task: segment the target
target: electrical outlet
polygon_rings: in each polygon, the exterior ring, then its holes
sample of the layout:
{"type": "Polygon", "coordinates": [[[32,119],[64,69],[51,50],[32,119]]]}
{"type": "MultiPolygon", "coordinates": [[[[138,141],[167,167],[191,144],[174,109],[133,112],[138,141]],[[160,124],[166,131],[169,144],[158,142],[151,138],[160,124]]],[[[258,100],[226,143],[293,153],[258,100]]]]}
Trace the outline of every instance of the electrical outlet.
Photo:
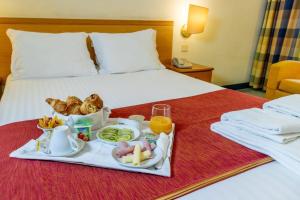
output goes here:
{"type": "Polygon", "coordinates": [[[181,46],[181,52],[188,52],[189,50],[189,46],[186,44],[182,45],[181,46]]]}

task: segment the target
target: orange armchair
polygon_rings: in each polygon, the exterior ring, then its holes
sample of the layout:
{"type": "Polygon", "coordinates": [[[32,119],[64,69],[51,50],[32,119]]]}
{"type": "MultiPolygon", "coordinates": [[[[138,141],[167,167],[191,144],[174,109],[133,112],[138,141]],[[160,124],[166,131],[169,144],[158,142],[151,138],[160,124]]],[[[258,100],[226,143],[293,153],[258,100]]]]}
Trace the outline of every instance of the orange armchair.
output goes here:
{"type": "Polygon", "coordinates": [[[271,65],[269,73],[267,85],[266,96],[269,99],[273,99],[292,94],[300,94],[300,62],[298,61],[290,61],[286,60],[288,61],[282,61],[271,65]]]}

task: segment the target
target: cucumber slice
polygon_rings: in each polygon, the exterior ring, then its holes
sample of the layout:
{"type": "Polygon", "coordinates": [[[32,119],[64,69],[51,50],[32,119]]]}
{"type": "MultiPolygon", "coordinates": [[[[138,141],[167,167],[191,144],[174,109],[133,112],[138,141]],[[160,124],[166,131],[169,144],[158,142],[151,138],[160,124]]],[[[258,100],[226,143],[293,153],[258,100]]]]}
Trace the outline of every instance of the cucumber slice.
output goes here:
{"type": "Polygon", "coordinates": [[[133,137],[133,131],[130,129],[124,129],[112,128],[108,127],[110,128],[105,128],[100,134],[99,132],[99,137],[104,140],[112,142],[127,141],[131,140],[133,137]]]}
{"type": "Polygon", "coordinates": [[[129,135],[124,135],[120,136],[117,140],[118,142],[123,141],[127,141],[132,139],[131,135],[127,134],[129,135]]]}

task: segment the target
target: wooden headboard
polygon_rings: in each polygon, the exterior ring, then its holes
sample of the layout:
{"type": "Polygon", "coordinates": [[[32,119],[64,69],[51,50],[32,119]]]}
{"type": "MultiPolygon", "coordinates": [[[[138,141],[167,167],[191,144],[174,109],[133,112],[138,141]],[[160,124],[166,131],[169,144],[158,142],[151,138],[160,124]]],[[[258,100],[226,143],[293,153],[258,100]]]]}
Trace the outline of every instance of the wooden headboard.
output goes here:
{"type": "MultiPolygon", "coordinates": [[[[0,18],[0,78],[5,79],[10,72],[11,53],[12,53],[11,45],[9,39],[6,34],[6,30],[9,28],[20,30],[55,33],[66,32],[103,32],[114,33],[131,32],[151,28],[157,30],[157,48],[161,62],[164,64],[170,64],[172,53],[173,27],[173,21],[151,21],[129,20],[97,20],[75,19],[43,19],[21,18],[0,18]]],[[[91,57],[94,59],[94,52],[88,39],[88,47],[91,53],[91,57]]]]}

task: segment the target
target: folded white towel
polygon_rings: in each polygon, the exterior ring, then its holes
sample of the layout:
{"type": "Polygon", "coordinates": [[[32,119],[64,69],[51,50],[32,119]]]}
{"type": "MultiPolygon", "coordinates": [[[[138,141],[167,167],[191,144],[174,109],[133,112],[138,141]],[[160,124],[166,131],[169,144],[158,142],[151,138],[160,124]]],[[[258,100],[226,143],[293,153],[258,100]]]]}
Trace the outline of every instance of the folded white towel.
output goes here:
{"type": "Polygon", "coordinates": [[[298,138],[300,137],[300,132],[298,133],[280,134],[282,135],[276,134],[270,134],[263,131],[257,129],[253,129],[246,126],[240,125],[239,123],[235,123],[226,121],[223,121],[221,122],[227,125],[232,126],[240,130],[249,132],[249,133],[269,139],[275,142],[282,143],[287,143],[293,141],[298,138]]]}
{"type": "Polygon", "coordinates": [[[285,115],[275,112],[268,111],[257,108],[248,109],[242,110],[225,113],[221,116],[221,121],[224,121],[237,124],[241,127],[244,127],[248,129],[256,130],[261,133],[270,134],[277,134],[300,133],[300,119],[285,115]]]}
{"type": "Polygon", "coordinates": [[[266,154],[270,156],[284,166],[292,170],[300,175],[300,140],[296,140],[291,142],[287,144],[283,144],[275,143],[267,139],[237,128],[229,125],[222,122],[218,122],[211,125],[211,130],[231,140],[256,151],[266,154]]]}
{"type": "Polygon", "coordinates": [[[263,109],[267,110],[271,110],[276,112],[288,115],[292,115],[291,116],[300,118],[300,94],[293,94],[295,95],[291,95],[277,99],[273,100],[268,102],[263,105],[263,109]]]}

